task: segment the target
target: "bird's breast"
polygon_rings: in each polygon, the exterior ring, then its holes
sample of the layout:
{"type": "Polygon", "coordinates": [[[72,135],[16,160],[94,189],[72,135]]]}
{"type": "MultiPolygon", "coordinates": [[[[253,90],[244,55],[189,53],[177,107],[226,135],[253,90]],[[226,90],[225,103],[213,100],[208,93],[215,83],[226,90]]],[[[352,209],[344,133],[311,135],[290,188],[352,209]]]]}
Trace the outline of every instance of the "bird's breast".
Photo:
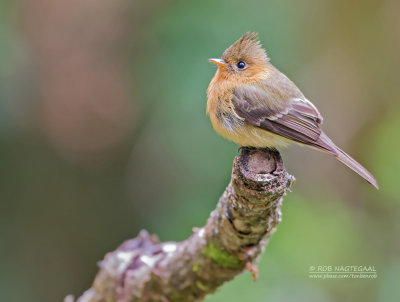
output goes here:
{"type": "Polygon", "coordinates": [[[227,139],[232,141],[241,146],[266,147],[279,147],[287,145],[287,140],[279,136],[267,131],[249,124],[242,118],[237,115],[231,102],[233,90],[236,84],[228,81],[218,81],[218,76],[216,75],[211,82],[207,91],[207,113],[209,114],[212,125],[216,132],[227,139]]]}
{"type": "Polygon", "coordinates": [[[225,109],[218,109],[215,114],[219,124],[225,129],[229,131],[234,131],[238,128],[243,127],[244,123],[243,119],[239,118],[234,112],[233,109],[223,110],[225,109]]]}
{"type": "Polygon", "coordinates": [[[227,94],[221,95],[220,98],[217,98],[209,100],[209,105],[211,105],[208,111],[210,116],[211,123],[216,131],[223,136],[228,138],[233,135],[239,128],[244,126],[244,120],[237,116],[233,109],[230,99],[230,95],[228,92],[227,94]]]}
{"type": "Polygon", "coordinates": [[[287,145],[287,140],[279,136],[260,128],[251,125],[237,115],[234,110],[230,101],[225,100],[221,100],[215,104],[217,104],[216,108],[209,112],[211,123],[216,132],[225,138],[241,146],[266,147],[282,147],[287,145]]]}

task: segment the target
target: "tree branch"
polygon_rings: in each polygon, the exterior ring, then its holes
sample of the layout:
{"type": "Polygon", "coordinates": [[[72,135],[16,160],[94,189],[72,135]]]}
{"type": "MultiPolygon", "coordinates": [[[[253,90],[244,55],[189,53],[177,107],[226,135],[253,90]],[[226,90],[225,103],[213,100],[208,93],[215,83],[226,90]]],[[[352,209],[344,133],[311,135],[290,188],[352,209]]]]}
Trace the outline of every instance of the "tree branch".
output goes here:
{"type": "MultiPolygon", "coordinates": [[[[282,197],[295,179],[287,173],[278,152],[271,150],[242,148],[240,154],[234,161],[231,181],[219,201],[217,207],[211,214],[205,226],[194,230],[194,234],[183,242],[159,242],[156,236],[143,231],[135,238],[125,242],[116,250],[107,254],[100,264],[100,269],[91,288],[84,293],[77,301],[84,302],[116,301],[120,302],[137,301],[193,301],[202,299],[208,294],[213,292],[223,283],[232,279],[246,269],[252,271],[253,277],[257,278],[257,269],[253,264],[263,250],[268,240],[281,220],[282,197]]],[[[69,296],[64,301],[73,301],[73,297],[69,296]]]]}

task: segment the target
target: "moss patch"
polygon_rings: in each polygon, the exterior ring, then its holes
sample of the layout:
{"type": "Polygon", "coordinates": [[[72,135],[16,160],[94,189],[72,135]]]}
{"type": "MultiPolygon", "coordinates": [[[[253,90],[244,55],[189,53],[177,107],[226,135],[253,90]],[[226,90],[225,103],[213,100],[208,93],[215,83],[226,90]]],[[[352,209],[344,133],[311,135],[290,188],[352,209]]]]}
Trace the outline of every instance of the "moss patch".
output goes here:
{"type": "Polygon", "coordinates": [[[220,265],[224,267],[235,267],[239,266],[241,262],[240,261],[236,256],[230,255],[227,251],[223,250],[221,246],[217,243],[213,242],[210,242],[204,249],[203,247],[203,252],[206,256],[214,261],[220,265]]]}
{"type": "Polygon", "coordinates": [[[199,269],[200,265],[197,263],[192,266],[192,270],[193,272],[197,272],[199,269]]]}

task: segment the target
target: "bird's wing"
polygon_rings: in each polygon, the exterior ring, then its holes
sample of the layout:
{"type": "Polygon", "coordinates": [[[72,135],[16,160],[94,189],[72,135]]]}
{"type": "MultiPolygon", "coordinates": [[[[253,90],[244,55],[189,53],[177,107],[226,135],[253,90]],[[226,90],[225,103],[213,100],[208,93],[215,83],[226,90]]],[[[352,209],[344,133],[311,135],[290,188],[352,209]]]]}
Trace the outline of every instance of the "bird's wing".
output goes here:
{"type": "Polygon", "coordinates": [[[356,172],[371,184],[377,188],[378,186],[374,176],[360,164],[338,147],[321,131],[320,126],[322,122],[322,118],[318,111],[312,103],[306,100],[302,94],[297,91],[291,94],[286,92],[293,90],[286,90],[270,89],[266,89],[256,85],[244,85],[234,89],[232,97],[232,103],[236,114],[248,123],[252,125],[279,135],[288,139],[307,145],[314,147],[332,154],[340,161],[356,172]]]}
{"type": "Polygon", "coordinates": [[[321,133],[320,125],[322,122],[322,117],[314,105],[303,97],[284,97],[278,93],[272,94],[261,88],[259,86],[246,84],[238,87],[233,90],[232,101],[236,114],[250,124],[299,143],[305,144],[329,151],[331,151],[329,146],[321,145],[320,137],[321,133]]]}

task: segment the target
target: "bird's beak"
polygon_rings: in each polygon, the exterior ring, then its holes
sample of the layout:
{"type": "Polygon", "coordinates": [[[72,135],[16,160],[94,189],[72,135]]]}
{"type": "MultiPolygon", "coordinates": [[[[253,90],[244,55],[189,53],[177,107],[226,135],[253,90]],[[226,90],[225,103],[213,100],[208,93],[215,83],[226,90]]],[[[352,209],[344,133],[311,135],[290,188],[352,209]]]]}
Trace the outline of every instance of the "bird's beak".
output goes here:
{"type": "Polygon", "coordinates": [[[220,66],[226,67],[227,65],[225,61],[221,59],[211,58],[213,59],[208,59],[209,62],[216,64],[220,66]]]}

